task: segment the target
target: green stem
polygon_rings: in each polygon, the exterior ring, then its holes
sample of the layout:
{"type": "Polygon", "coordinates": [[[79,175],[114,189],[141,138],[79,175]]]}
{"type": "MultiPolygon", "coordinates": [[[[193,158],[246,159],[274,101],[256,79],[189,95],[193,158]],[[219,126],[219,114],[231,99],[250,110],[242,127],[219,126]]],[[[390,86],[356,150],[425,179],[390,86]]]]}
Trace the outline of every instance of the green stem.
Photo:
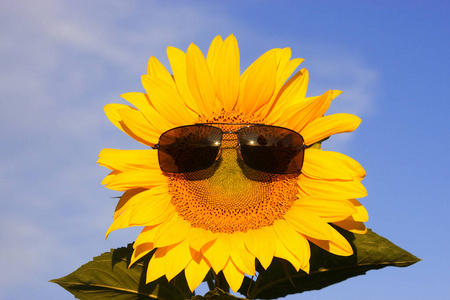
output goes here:
{"type": "Polygon", "coordinates": [[[216,278],[215,286],[218,288],[219,288],[225,292],[228,293],[230,292],[230,288],[227,282],[223,273],[224,272],[220,272],[215,276],[216,278]]]}
{"type": "Polygon", "coordinates": [[[207,275],[206,278],[206,282],[207,280],[208,287],[210,291],[214,290],[215,286],[214,280],[215,278],[215,274],[214,276],[212,270],[210,270],[207,275]]]}

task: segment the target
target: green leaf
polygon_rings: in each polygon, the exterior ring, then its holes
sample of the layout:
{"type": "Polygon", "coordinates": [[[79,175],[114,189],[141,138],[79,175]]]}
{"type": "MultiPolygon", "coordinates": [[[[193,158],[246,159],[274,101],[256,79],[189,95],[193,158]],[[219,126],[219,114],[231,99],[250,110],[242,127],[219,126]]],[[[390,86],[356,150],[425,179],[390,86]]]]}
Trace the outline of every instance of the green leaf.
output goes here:
{"type": "Polygon", "coordinates": [[[325,287],[345,280],[352,277],[365,274],[369,270],[380,269],[389,266],[405,267],[414,264],[420,260],[415,256],[395,245],[388,240],[378,235],[369,229],[366,234],[355,234],[336,228],[345,236],[352,246],[354,251],[354,255],[346,257],[334,255],[318,247],[311,243],[311,263],[310,275],[302,271],[297,272],[288,261],[280,259],[274,259],[270,267],[266,270],[259,268],[259,274],[258,279],[254,281],[246,277],[242,286],[239,292],[243,294],[247,294],[250,299],[274,299],[288,295],[313,290],[321,289],[325,287]]]}
{"type": "Polygon", "coordinates": [[[239,299],[243,300],[243,298],[239,298],[235,296],[229,294],[218,288],[213,289],[215,290],[210,291],[203,296],[195,296],[190,299],[193,300],[235,300],[239,299]]]}
{"type": "Polygon", "coordinates": [[[148,284],[145,283],[145,277],[147,265],[150,255],[145,258],[147,260],[137,262],[132,268],[128,268],[132,251],[132,244],[126,248],[112,249],[111,252],[104,253],[94,259],[67,276],[50,281],[58,284],[70,292],[77,298],[82,300],[101,299],[130,300],[158,299],[161,300],[184,300],[192,295],[186,290],[186,286],[183,273],[177,276],[173,281],[179,281],[174,284],[171,280],[170,284],[164,277],[148,284]]]}

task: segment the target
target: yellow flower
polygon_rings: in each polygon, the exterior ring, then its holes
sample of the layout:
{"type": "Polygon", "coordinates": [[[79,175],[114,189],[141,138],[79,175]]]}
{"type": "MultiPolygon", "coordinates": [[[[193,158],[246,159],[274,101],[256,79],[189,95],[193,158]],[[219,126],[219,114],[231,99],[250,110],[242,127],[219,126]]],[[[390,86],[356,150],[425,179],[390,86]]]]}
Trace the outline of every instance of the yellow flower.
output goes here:
{"type": "MultiPolygon", "coordinates": [[[[246,274],[255,276],[255,258],[266,269],[274,257],[286,259],[298,270],[309,271],[310,248],[309,241],[336,255],[352,255],[352,247],[329,223],[356,233],[366,233],[364,223],[368,220],[367,212],[356,199],[368,195],[361,181],[365,175],[364,169],[354,160],[342,154],[323,150],[310,146],[334,134],[352,131],[358,127],[360,119],[353,115],[343,113],[324,116],[330,104],[341,92],[330,90],[319,96],[306,98],[308,72],[305,68],[290,76],[304,59],[292,58],[290,48],[273,49],[263,54],[241,74],[238,45],[232,34],[224,41],[218,35],[211,44],[206,59],[196,45],[191,44],[186,53],[170,46],[167,52],[173,76],[154,56],[150,58],[146,74],[141,77],[146,93],[127,93],[121,96],[135,107],[119,104],[109,104],[104,109],[111,122],[134,139],[150,147],[155,147],[162,133],[179,126],[200,123],[261,123],[288,128],[302,134],[306,146],[301,174],[273,174],[251,170],[240,162],[235,139],[225,139],[222,144],[220,163],[216,162],[207,175],[196,178],[196,172],[175,174],[163,172],[160,168],[157,149],[139,150],[102,149],[98,163],[113,171],[101,182],[112,190],[124,191],[115,211],[114,220],[106,235],[114,230],[134,226],[145,226],[134,243],[133,263],[156,248],[148,266],[147,283],[165,275],[169,281],[183,270],[191,291],[200,284],[210,269],[217,273],[222,271],[230,287],[235,291],[239,289],[246,274]]],[[[217,124],[226,131],[240,126],[217,124]]]]}

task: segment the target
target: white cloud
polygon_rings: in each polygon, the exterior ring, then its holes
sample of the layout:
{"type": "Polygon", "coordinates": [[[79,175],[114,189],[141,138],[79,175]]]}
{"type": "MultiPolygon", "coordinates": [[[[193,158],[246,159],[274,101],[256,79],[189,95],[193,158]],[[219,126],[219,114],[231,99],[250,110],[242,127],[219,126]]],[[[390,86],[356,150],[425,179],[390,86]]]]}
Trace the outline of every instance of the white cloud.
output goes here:
{"type": "Polygon", "coordinates": [[[344,91],[333,103],[330,109],[330,113],[343,112],[359,115],[372,114],[374,107],[374,103],[375,89],[377,85],[378,75],[376,71],[367,66],[362,62],[353,58],[347,57],[341,57],[337,59],[333,56],[331,57],[324,57],[316,59],[309,63],[312,74],[310,81],[314,87],[312,89],[316,94],[324,92],[323,86],[329,85],[327,89],[336,89],[344,91]],[[317,85],[313,82],[320,82],[322,90],[318,91],[317,85]]]}
{"type": "Polygon", "coordinates": [[[135,230],[113,234],[106,243],[103,238],[111,220],[116,201],[109,198],[121,193],[109,191],[100,186],[101,179],[107,172],[94,164],[100,148],[114,146],[117,139],[125,138],[124,148],[134,143],[108,123],[103,113],[102,105],[119,100],[118,95],[140,85],[140,76],[150,55],[155,55],[164,62],[166,46],[178,44],[184,47],[203,29],[201,25],[207,16],[192,8],[187,10],[153,2],[154,9],[144,12],[118,2],[108,2],[105,8],[109,13],[97,15],[102,9],[89,10],[90,2],[45,1],[45,6],[42,2],[28,1],[6,1],[1,4],[0,17],[5,25],[0,28],[0,55],[2,62],[0,73],[1,129],[3,140],[8,147],[2,148],[0,173],[3,210],[0,221],[1,263],[8,272],[2,277],[0,289],[4,298],[22,298],[17,286],[26,281],[29,287],[39,290],[53,274],[63,274],[74,270],[83,262],[111,246],[123,245],[135,238],[135,230]],[[146,15],[147,19],[133,20],[132,14],[146,15]],[[122,19],[135,22],[130,28],[122,19]],[[88,249],[100,252],[86,256],[88,249]],[[118,137],[110,137],[104,126],[118,137]],[[196,19],[192,24],[187,19],[196,19]]]}
{"type": "MultiPolygon", "coordinates": [[[[331,57],[324,57],[314,59],[310,64],[311,73],[310,80],[312,86],[309,95],[318,95],[329,89],[343,90],[343,93],[333,101],[327,114],[340,113],[348,113],[356,115],[363,120],[373,116],[376,111],[376,100],[378,84],[378,72],[366,65],[360,60],[347,56],[342,55],[338,60],[334,55],[331,57]]],[[[325,149],[343,152],[347,152],[351,146],[354,137],[358,136],[358,129],[354,132],[335,135],[323,144],[325,149]]]]}
{"type": "MultiPolygon", "coordinates": [[[[212,19],[222,19],[222,26],[233,23],[221,16],[212,16],[193,6],[179,5],[175,6],[154,1],[149,3],[146,11],[142,11],[142,7],[135,7],[136,3],[131,1],[129,6],[113,1],[99,8],[101,4],[84,1],[76,2],[46,1],[45,5],[31,1],[8,1],[2,4],[4,10],[2,16],[7,25],[0,29],[1,40],[5,41],[0,48],[0,55],[5,62],[0,72],[0,92],[2,96],[2,119],[6,126],[24,130],[34,131],[44,128],[57,131],[53,118],[57,115],[71,118],[72,111],[68,107],[80,106],[80,99],[84,104],[88,101],[105,101],[105,94],[103,88],[108,87],[108,94],[115,89],[118,95],[125,91],[111,84],[111,80],[121,80],[133,82],[139,87],[139,77],[145,70],[147,60],[152,54],[167,65],[165,50],[168,45],[179,45],[185,47],[192,41],[206,41],[202,32],[215,30],[202,25],[210,23],[212,19]],[[127,25],[131,17],[133,25],[127,25]]],[[[208,43],[212,35],[206,34],[208,43]]],[[[75,114],[85,107],[75,109],[75,114]]]]}
{"type": "MultiPolygon", "coordinates": [[[[0,187],[6,203],[0,220],[1,256],[12,258],[2,263],[5,269],[14,271],[0,284],[4,287],[27,279],[31,281],[45,269],[58,268],[48,261],[62,261],[92,245],[93,234],[101,247],[107,247],[102,236],[110,222],[115,200],[107,198],[118,194],[104,190],[99,183],[105,171],[95,165],[97,153],[103,147],[133,148],[139,145],[111,126],[103,114],[102,107],[105,103],[120,101],[118,96],[124,92],[140,90],[140,74],[144,72],[147,60],[152,54],[167,65],[165,50],[169,45],[186,49],[190,42],[195,42],[206,52],[208,44],[216,34],[228,35],[234,31],[241,45],[243,68],[269,48],[291,44],[290,36],[278,37],[270,36],[215,10],[213,5],[176,3],[178,5],[157,1],[149,1],[145,9],[135,1],[1,1],[0,17],[5,26],[0,27],[0,55],[2,62],[0,73],[0,131],[7,146],[2,151],[0,166],[0,187]],[[81,245],[74,246],[70,236],[79,236],[81,245]],[[15,267],[15,260],[20,260],[20,266],[15,267]],[[258,54],[255,49],[263,49],[258,54]]],[[[306,57],[311,74],[311,95],[324,92],[327,88],[340,89],[345,91],[332,106],[338,111],[365,115],[374,109],[373,91],[377,83],[377,73],[359,60],[344,55],[337,60],[333,55],[324,54],[316,57],[306,57]]],[[[326,45],[307,45],[307,53],[324,52],[326,45]]],[[[110,236],[113,241],[126,240],[125,235],[117,233],[110,236]]],[[[305,47],[293,43],[293,53],[305,47]]],[[[67,262],[66,266],[79,267],[73,262],[67,262]]],[[[348,144],[349,140],[342,140],[342,144],[348,144]]],[[[135,237],[131,233],[129,242],[135,237]]]]}

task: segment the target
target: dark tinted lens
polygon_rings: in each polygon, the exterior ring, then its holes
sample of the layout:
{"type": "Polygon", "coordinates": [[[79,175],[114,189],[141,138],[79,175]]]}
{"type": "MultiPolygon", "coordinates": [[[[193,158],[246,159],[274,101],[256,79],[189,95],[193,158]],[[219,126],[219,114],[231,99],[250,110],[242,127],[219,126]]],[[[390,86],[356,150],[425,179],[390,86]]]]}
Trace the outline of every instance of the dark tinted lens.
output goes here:
{"type": "Polygon", "coordinates": [[[222,135],[221,129],[209,126],[194,125],[175,128],[164,133],[160,138],[158,151],[159,163],[162,170],[166,172],[177,173],[192,172],[208,168],[213,164],[218,154],[220,147],[222,135]]]}
{"type": "Polygon", "coordinates": [[[302,167],[304,155],[303,139],[301,135],[291,130],[279,127],[263,125],[261,126],[250,126],[239,130],[238,136],[242,157],[246,165],[253,169],[270,173],[283,174],[300,173],[302,167]]]}

